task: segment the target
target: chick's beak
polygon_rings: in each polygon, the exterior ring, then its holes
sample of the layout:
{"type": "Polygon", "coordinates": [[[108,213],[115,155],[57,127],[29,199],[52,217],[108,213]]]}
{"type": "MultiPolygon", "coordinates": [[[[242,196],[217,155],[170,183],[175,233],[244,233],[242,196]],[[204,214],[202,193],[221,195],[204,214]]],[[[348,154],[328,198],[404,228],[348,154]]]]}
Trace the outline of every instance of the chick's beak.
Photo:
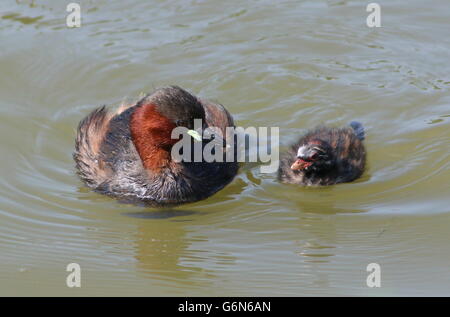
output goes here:
{"type": "Polygon", "coordinates": [[[291,165],[291,169],[295,171],[296,171],[301,169],[302,161],[299,159],[298,159],[291,165]]]}
{"type": "Polygon", "coordinates": [[[291,170],[298,171],[307,169],[312,164],[311,162],[307,162],[299,158],[290,166],[291,170]]]}

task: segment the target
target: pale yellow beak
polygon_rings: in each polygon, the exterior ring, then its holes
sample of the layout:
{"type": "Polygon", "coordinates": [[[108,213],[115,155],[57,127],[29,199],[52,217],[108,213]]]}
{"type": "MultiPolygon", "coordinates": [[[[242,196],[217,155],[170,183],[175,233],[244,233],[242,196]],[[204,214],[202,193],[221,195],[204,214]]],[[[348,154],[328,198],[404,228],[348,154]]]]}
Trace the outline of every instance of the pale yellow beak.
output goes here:
{"type": "Polygon", "coordinates": [[[194,130],[188,130],[187,134],[189,135],[195,140],[199,142],[203,141],[202,140],[202,137],[199,132],[198,132],[194,130]]]}

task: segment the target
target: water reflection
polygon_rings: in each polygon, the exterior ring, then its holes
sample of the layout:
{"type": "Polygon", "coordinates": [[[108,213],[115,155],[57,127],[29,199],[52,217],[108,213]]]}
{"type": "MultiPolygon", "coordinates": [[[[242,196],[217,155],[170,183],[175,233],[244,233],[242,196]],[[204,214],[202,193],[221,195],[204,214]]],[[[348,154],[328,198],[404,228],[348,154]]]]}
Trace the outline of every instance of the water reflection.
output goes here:
{"type": "Polygon", "coordinates": [[[134,257],[137,261],[137,270],[145,277],[167,282],[173,282],[181,287],[185,286],[191,288],[208,286],[214,279],[213,271],[207,269],[206,257],[202,256],[201,250],[191,250],[193,242],[207,241],[207,238],[199,236],[192,237],[188,228],[189,216],[200,214],[190,210],[161,210],[159,211],[147,212],[127,213],[126,216],[136,217],[141,220],[137,225],[136,231],[134,235],[134,257]]]}
{"type": "MultiPolygon", "coordinates": [[[[165,219],[177,217],[182,217],[191,215],[196,214],[199,212],[187,210],[161,209],[163,210],[151,211],[129,212],[124,213],[122,214],[131,217],[143,219],[165,219]]],[[[179,220],[182,221],[189,221],[187,220],[179,220]]]]}

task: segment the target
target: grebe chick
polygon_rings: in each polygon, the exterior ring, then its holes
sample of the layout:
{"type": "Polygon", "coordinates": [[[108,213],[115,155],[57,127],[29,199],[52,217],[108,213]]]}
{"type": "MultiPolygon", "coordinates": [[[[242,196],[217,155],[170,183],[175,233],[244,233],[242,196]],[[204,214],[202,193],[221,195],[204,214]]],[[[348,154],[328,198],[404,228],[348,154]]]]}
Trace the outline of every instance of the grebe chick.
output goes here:
{"type": "Polygon", "coordinates": [[[280,166],[278,172],[278,178],[281,182],[288,183],[298,184],[306,186],[323,185],[330,185],[345,182],[350,182],[361,176],[364,170],[366,157],[366,151],[363,143],[364,137],[364,127],[358,122],[351,122],[350,127],[338,128],[319,127],[313,130],[308,132],[286,152],[280,161],[280,166]]]}

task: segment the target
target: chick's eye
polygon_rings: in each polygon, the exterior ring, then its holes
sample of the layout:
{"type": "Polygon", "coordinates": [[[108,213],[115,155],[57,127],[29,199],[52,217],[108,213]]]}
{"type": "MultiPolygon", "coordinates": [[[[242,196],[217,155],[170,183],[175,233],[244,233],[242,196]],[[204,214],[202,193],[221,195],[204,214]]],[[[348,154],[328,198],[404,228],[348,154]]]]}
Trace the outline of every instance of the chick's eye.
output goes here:
{"type": "Polygon", "coordinates": [[[311,157],[311,159],[317,159],[319,155],[317,154],[319,153],[314,153],[311,157]]]}

